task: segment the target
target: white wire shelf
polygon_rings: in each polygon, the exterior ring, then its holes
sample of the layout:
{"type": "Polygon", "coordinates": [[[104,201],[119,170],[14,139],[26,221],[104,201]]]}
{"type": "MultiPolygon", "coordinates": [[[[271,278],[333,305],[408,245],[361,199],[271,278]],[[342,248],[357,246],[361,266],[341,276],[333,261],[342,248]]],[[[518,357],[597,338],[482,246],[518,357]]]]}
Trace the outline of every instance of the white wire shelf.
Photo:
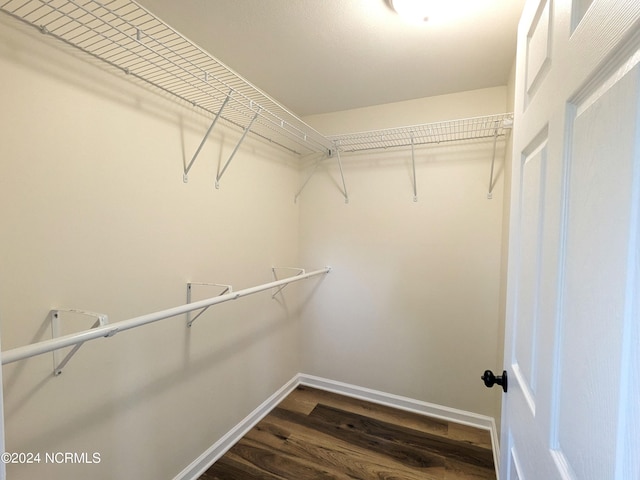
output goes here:
{"type": "MultiPolygon", "coordinates": [[[[323,136],[269,96],[173,29],[133,0],[0,0],[0,11],[82,52],[123,72],[132,78],[146,83],[212,115],[213,122],[184,172],[183,180],[187,182],[190,169],[219,118],[244,130],[241,138],[216,179],[216,187],[247,133],[252,133],[300,156],[320,152],[325,158],[337,156],[341,171],[340,152],[350,152],[397,147],[412,147],[420,145],[486,139],[497,140],[507,135],[513,123],[513,117],[511,113],[331,136],[323,136]]],[[[348,196],[343,176],[343,194],[348,203],[348,196]]],[[[414,199],[418,195],[414,185],[414,199]]]]}
{"type": "Polygon", "coordinates": [[[132,0],[109,0],[101,2],[94,0],[0,0],[0,10],[79,50],[159,89],[175,96],[214,115],[218,115],[226,98],[230,97],[219,117],[243,129],[251,125],[251,132],[296,154],[327,153],[331,147],[330,141],[266,94],[132,0]]]}
{"type": "MultiPolygon", "coordinates": [[[[494,170],[496,158],[496,147],[498,140],[506,138],[513,126],[513,113],[504,113],[485,116],[400,127],[337,135],[327,137],[333,145],[330,155],[335,155],[339,165],[342,182],[341,192],[348,204],[349,199],[340,156],[340,152],[357,152],[370,150],[406,147],[410,148],[413,174],[413,200],[418,202],[418,194],[415,155],[415,147],[420,145],[484,140],[493,140],[493,149],[487,198],[492,199],[495,182],[494,170]]],[[[319,162],[315,166],[294,198],[297,199],[315,172],[319,162]]]]}
{"type": "Polygon", "coordinates": [[[506,113],[493,115],[409,126],[329,136],[334,148],[344,152],[354,152],[375,149],[384,149],[396,147],[406,147],[430,144],[434,144],[472,140],[491,139],[503,137],[510,131],[513,121],[513,113],[506,113]]]}

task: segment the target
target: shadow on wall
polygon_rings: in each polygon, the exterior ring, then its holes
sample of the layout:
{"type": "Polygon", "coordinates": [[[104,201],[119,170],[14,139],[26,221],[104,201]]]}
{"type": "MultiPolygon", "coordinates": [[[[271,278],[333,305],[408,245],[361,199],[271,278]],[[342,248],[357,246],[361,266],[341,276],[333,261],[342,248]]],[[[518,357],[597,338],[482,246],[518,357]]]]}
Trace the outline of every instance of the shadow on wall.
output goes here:
{"type": "MultiPolygon", "coordinates": [[[[91,426],[108,423],[117,415],[146,403],[149,399],[161,395],[166,391],[179,389],[182,384],[189,382],[202,375],[214,366],[242,353],[258,343],[286,328],[292,322],[299,318],[300,312],[323,282],[324,276],[309,290],[305,292],[305,296],[295,309],[291,312],[284,298],[278,301],[282,309],[283,315],[260,323],[259,327],[194,360],[190,357],[191,337],[198,325],[185,329],[183,348],[184,353],[182,366],[164,374],[135,389],[131,390],[112,401],[91,405],[88,410],[74,416],[72,425],[58,425],[48,429],[44,428],[36,439],[31,439],[28,446],[12,445],[13,450],[36,451],[46,451],[48,446],[56,444],[62,438],[73,438],[91,426]]],[[[6,409],[5,414],[10,417],[29,405],[31,399],[40,393],[46,385],[58,379],[50,374],[35,383],[21,398],[12,403],[11,407],[6,409]]],[[[5,376],[5,388],[9,391],[23,373],[26,364],[22,360],[10,374],[5,376]]],[[[34,343],[44,339],[46,332],[50,331],[50,318],[48,314],[33,338],[34,343]]],[[[233,323],[242,322],[242,318],[233,319],[233,323]]]]}

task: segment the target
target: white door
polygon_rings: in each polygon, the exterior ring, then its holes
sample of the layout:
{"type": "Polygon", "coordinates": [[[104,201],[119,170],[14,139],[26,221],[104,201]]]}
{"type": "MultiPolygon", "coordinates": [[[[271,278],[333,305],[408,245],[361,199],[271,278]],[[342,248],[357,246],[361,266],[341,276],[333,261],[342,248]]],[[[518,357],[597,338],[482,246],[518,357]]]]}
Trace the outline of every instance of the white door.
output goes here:
{"type": "Polygon", "coordinates": [[[640,356],[639,352],[640,294],[640,0],[532,0],[527,3],[519,28],[516,85],[507,318],[504,368],[508,372],[509,390],[503,397],[500,475],[506,480],[640,480],[640,356]]]}

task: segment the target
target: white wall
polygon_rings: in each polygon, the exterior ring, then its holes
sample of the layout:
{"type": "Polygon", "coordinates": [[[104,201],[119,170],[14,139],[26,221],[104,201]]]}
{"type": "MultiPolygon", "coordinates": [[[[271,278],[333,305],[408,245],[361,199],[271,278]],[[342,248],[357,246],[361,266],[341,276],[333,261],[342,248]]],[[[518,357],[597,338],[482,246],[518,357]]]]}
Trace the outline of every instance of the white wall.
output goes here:
{"type": "MultiPolygon", "coordinates": [[[[26,36],[4,17],[0,18],[0,165],[0,311],[3,351],[51,337],[47,316],[49,308],[75,308],[107,313],[113,322],[185,303],[186,281],[230,283],[237,289],[272,281],[270,266],[298,264],[298,207],[293,201],[299,174],[294,159],[253,139],[248,138],[215,190],[214,181],[218,162],[226,160],[241,132],[218,127],[191,171],[189,184],[182,182],[183,158],[190,160],[210,120],[122,80],[59,51],[60,46],[35,31],[26,36]]],[[[187,330],[183,316],[85,344],[57,379],[52,376],[52,353],[4,367],[4,382],[7,452],[41,452],[43,464],[8,467],[8,479],[166,479],[174,476],[300,370],[296,284],[284,289],[286,304],[271,299],[268,292],[212,308],[187,330]],[[85,465],[45,465],[45,452],[99,452],[102,463],[85,465]]]]}
{"type": "MultiPolygon", "coordinates": [[[[37,478],[171,478],[299,371],[497,417],[498,391],[485,389],[479,378],[485,368],[499,369],[499,302],[502,202],[502,146],[498,152],[498,180],[492,201],[487,198],[491,142],[417,149],[418,203],[412,200],[410,151],[400,150],[344,156],[350,203],[346,206],[338,188],[339,175],[334,161],[326,161],[294,205],[293,197],[308,172],[297,168],[298,160],[249,137],[216,190],[213,186],[217,166],[226,160],[241,132],[218,126],[192,170],[188,185],[182,182],[183,161],[189,161],[210,120],[63,53],[45,37],[16,30],[14,22],[0,19],[0,163],[0,314],[3,350],[51,337],[46,315],[51,308],[78,308],[107,313],[112,322],[184,303],[186,281],[230,283],[237,289],[271,281],[271,265],[334,266],[329,277],[286,288],[284,304],[265,293],[215,307],[201,317],[189,331],[181,317],[84,345],[59,378],[53,378],[51,353],[3,368],[7,451],[100,453],[101,464],[9,466],[9,479],[37,478]]],[[[505,112],[507,103],[506,87],[313,117],[307,120],[326,134],[505,112]]]]}
{"type": "Polygon", "coordinates": [[[322,114],[305,117],[304,120],[319,131],[326,135],[330,135],[403,126],[473,117],[506,112],[507,93],[505,87],[495,87],[478,90],[461,92],[453,94],[429,97],[326,114],[322,114]]]}
{"type": "MultiPolygon", "coordinates": [[[[300,196],[302,260],[306,263],[328,262],[334,269],[324,287],[310,300],[304,314],[304,372],[447,406],[498,417],[500,390],[487,390],[479,379],[484,369],[500,370],[499,352],[501,348],[499,309],[503,208],[502,202],[504,143],[499,147],[496,171],[499,178],[491,200],[487,199],[492,146],[491,140],[460,145],[443,144],[415,150],[419,201],[413,202],[410,149],[343,155],[344,173],[350,200],[346,205],[339,189],[340,177],[335,160],[326,160],[300,196]]],[[[507,111],[507,88],[502,87],[307,118],[319,131],[348,132],[387,126],[476,116],[507,111]],[[402,122],[404,110],[408,121],[402,122]]]]}

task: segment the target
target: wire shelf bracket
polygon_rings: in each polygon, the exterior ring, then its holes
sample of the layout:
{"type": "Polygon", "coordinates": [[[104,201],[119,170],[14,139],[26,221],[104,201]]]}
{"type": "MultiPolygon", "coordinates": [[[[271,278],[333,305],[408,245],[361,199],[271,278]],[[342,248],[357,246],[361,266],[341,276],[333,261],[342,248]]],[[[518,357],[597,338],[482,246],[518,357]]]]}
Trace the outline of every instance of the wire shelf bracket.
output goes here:
{"type": "Polygon", "coordinates": [[[336,147],[336,156],[338,164],[342,182],[342,193],[345,199],[345,203],[347,204],[349,203],[349,199],[348,192],[346,186],[343,169],[340,153],[340,149],[336,147]]]}
{"type": "Polygon", "coordinates": [[[498,129],[496,125],[493,141],[493,149],[491,165],[490,170],[489,182],[489,186],[487,195],[487,199],[493,199],[492,195],[494,184],[494,169],[496,154],[497,139],[498,135],[498,129]]]}
{"type": "Polygon", "coordinates": [[[416,202],[418,201],[417,190],[417,182],[415,162],[415,146],[414,137],[412,133],[411,136],[411,156],[412,160],[413,186],[413,201],[416,202]]]}
{"type": "MultiPolygon", "coordinates": [[[[502,128],[504,137],[508,135],[513,124],[512,118],[504,118],[501,123],[501,125],[499,121],[496,121],[493,140],[493,149],[489,180],[489,186],[487,195],[487,199],[493,199],[493,189],[495,185],[494,173],[494,169],[496,157],[496,151],[497,141],[499,134],[501,128],[502,128]]],[[[505,151],[505,157],[506,155],[506,149],[505,151]]]]}
{"type": "MultiPolygon", "coordinates": [[[[217,295],[220,296],[229,293],[233,293],[233,287],[230,285],[213,283],[187,282],[187,304],[192,303],[192,286],[222,287],[222,291],[217,295]]],[[[187,312],[187,322],[186,324],[188,328],[192,327],[192,326],[196,319],[200,317],[211,305],[205,307],[193,317],[191,311],[187,312]]]]}
{"type": "MultiPolygon", "coordinates": [[[[77,316],[90,317],[97,319],[90,328],[103,327],[108,324],[108,316],[104,314],[75,309],[52,309],[49,313],[52,331],[52,340],[61,337],[62,328],[61,324],[63,313],[71,313],[77,316]]],[[[74,345],[72,349],[62,358],[62,352],[59,350],[53,350],[53,375],[58,376],[62,373],[63,369],[74,355],[75,355],[84,342],[81,342],[74,345]]]]}
{"type": "Polygon", "coordinates": [[[204,137],[199,145],[190,162],[184,169],[183,180],[184,184],[188,182],[188,174],[195,161],[208,138],[210,134],[217,122],[223,110],[229,101],[232,95],[232,91],[230,91],[217,113],[213,120],[204,137]]]}
{"type": "MultiPolygon", "coordinates": [[[[272,272],[274,280],[278,281],[279,279],[277,275],[277,270],[293,270],[297,272],[293,277],[295,277],[306,274],[305,269],[296,267],[272,267],[272,272]]],[[[289,284],[285,284],[278,287],[276,291],[272,294],[271,298],[273,299],[289,284]]]]}
{"type": "Polygon", "coordinates": [[[221,178],[224,174],[237,152],[240,146],[243,142],[247,134],[250,130],[255,121],[259,115],[259,111],[257,111],[250,122],[245,128],[241,137],[237,143],[235,147],[230,156],[223,167],[218,173],[216,177],[215,186],[216,190],[220,188],[219,182],[221,178]]]}

